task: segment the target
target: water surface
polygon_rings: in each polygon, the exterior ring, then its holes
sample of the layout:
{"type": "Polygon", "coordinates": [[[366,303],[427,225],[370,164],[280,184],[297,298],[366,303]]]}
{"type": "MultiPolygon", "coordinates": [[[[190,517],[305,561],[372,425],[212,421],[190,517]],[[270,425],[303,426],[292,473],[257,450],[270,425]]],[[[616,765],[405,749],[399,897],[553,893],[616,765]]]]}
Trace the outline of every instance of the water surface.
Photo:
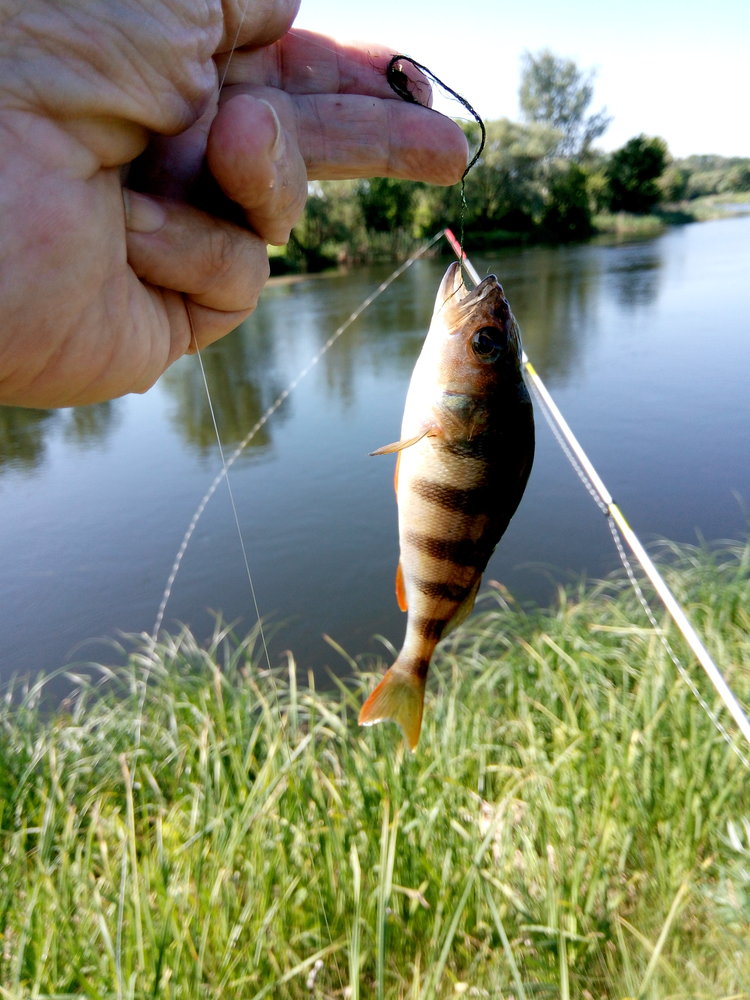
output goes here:
{"type": "MultiPolygon", "coordinates": [[[[677,228],[656,239],[615,245],[512,249],[472,259],[481,273],[497,272],[522,326],[526,350],[620,506],[643,540],[742,537],[746,531],[745,501],[750,500],[750,216],[677,228]]],[[[0,409],[0,678],[113,656],[101,640],[152,628],[168,574],[186,527],[220,465],[199,365],[192,357],[180,360],[151,392],[93,407],[55,412],[0,409]]],[[[404,395],[448,257],[419,261],[349,329],[250,444],[229,474],[260,610],[271,621],[285,624],[270,646],[273,660],[290,647],[303,667],[346,671],[346,665],[321,638],[325,632],[353,654],[382,652],[378,634],[399,645],[405,624],[392,592],[398,554],[392,457],[370,458],[367,452],[398,437],[404,395]]],[[[272,285],[251,320],[203,355],[211,396],[227,454],[332,333],[391,270],[373,266],[357,272],[272,285]]],[[[525,497],[485,576],[501,580],[521,600],[549,601],[558,583],[581,575],[600,576],[618,565],[606,523],[577,480],[539,416],[537,458],[525,497]]],[[[199,523],[167,606],[166,625],[187,621],[201,636],[211,632],[213,609],[244,631],[256,620],[228,493],[220,487],[199,523]]]]}

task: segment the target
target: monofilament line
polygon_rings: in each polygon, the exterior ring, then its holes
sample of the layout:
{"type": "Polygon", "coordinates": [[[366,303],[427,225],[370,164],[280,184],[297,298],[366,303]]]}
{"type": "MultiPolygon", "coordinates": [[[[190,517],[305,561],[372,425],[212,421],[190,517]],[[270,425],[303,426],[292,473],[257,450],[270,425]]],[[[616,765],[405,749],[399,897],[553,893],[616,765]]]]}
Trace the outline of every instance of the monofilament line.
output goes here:
{"type": "Polygon", "coordinates": [[[216,440],[222,468],[225,472],[226,484],[234,521],[238,537],[254,610],[258,625],[261,642],[267,666],[270,668],[270,656],[267,646],[247,552],[230,478],[226,473],[227,466],[224,451],[206,375],[205,369],[200,351],[196,351],[216,440]]]}
{"type": "MultiPolygon", "coordinates": [[[[467,205],[466,200],[466,178],[478,161],[485,147],[487,134],[483,119],[467,100],[433,73],[427,66],[404,54],[396,54],[390,60],[386,69],[386,78],[392,90],[405,101],[423,106],[409,88],[409,79],[402,69],[402,62],[408,62],[430,79],[461,104],[475,120],[480,130],[480,140],[477,148],[468,163],[460,179],[460,199],[459,244],[463,247],[464,237],[464,224],[467,205]]],[[[459,260],[463,265],[463,257],[459,255],[459,260]]]]}
{"type": "Polygon", "coordinates": [[[612,514],[569,446],[538,388],[533,381],[530,383],[535,399],[563,453],[594,502],[605,516],[617,553],[624,568],[629,582],[648,620],[667,654],[691,692],[714,726],[746,768],[750,771],[750,760],[738,745],[704,697],[680,660],[668,638],[664,628],[660,626],[637,578],[632,562],[625,549],[622,536],[612,514]]]}
{"type": "MultiPolygon", "coordinates": [[[[250,571],[249,562],[229,477],[229,470],[264,425],[343,334],[370,305],[402,274],[418,259],[443,237],[442,229],[391,273],[331,335],[317,352],[260,417],[227,460],[222,444],[200,351],[196,350],[221,460],[221,467],[196,509],[184,535],[168,578],[151,635],[151,645],[154,656],[168,601],[184,555],[202,514],[222,481],[226,478],[236,528],[240,541],[256,617],[260,630],[265,658],[271,683],[275,689],[268,648],[262,631],[261,618],[250,571]]],[[[140,745],[141,719],[145,702],[148,670],[142,681],[141,704],[138,716],[137,745],[140,745]]],[[[320,909],[328,938],[332,942],[331,930],[320,887],[317,886],[320,909]]],[[[300,816],[305,816],[299,791],[292,782],[292,791],[300,816]]],[[[285,737],[282,743],[290,767],[293,761],[292,749],[285,737]]],[[[344,987],[340,971],[336,963],[336,973],[343,994],[344,987]]],[[[313,860],[312,846],[307,844],[308,853],[313,860]]]]}
{"type": "MultiPolygon", "coordinates": [[[[652,624],[655,619],[637,582],[618,535],[618,528],[678,629],[716,690],[723,704],[736,723],[750,748],[750,721],[684,612],[606,487],[591,461],[580,444],[524,351],[522,357],[528,383],[533,390],[548,423],[575,471],[601,511],[606,515],[621,559],[625,556],[624,565],[630,581],[636,588],[636,593],[652,624]]],[[[692,680],[689,687],[718,729],[746,766],[750,767],[750,761],[735,745],[728,732],[698,693],[692,680]]],[[[451,231],[445,229],[446,238],[465,267],[470,277],[478,284],[481,278],[451,231]]],[[[682,677],[688,677],[665,637],[661,639],[674,663],[679,665],[682,677]]],[[[657,629],[660,636],[663,630],[657,629]]]]}
{"type": "Polygon", "coordinates": [[[418,259],[443,237],[442,229],[392,272],[349,316],[332,334],[298,374],[277,397],[251,428],[229,457],[225,459],[222,450],[222,465],[197,507],[187,527],[169,574],[151,633],[151,642],[155,644],[162,626],[166,610],[183,558],[200,519],[209,502],[231,468],[245,449],[291,394],[320,361],[342,335],[383,292],[418,259]]]}

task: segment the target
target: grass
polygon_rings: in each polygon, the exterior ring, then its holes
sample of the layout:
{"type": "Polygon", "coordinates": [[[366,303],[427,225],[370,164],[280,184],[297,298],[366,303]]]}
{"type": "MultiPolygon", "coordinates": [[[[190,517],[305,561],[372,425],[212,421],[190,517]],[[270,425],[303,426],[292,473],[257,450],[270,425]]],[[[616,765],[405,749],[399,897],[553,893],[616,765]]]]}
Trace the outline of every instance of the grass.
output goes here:
{"type": "Polygon", "coordinates": [[[652,214],[638,215],[623,212],[615,213],[599,213],[593,218],[594,231],[601,235],[606,234],[627,239],[637,239],[650,238],[661,234],[670,226],[729,217],[741,211],[750,210],[750,192],[733,192],[728,194],[707,196],[672,204],[661,205],[655,208],[652,214]]]}
{"type": "MultiPolygon", "coordinates": [[[[394,727],[357,730],[356,712],[373,678],[352,662],[354,679],[325,692],[298,685],[294,664],[276,674],[258,667],[257,635],[238,640],[220,630],[204,650],[188,632],[165,638],[153,652],[142,642],[123,669],[101,671],[101,685],[80,679],[65,706],[51,718],[40,710],[40,688],[10,691],[0,714],[0,999],[39,998],[327,998],[428,1000],[451,997],[739,1000],[750,997],[750,788],[748,770],[690,692],[623,579],[563,592],[552,610],[524,611],[499,587],[491,588],[476,615],[439,654],[433,671],[418,754],[405,753],[394,727]]],[[[728,543],[716,549],[663,549],[660,561],[736,693],[747,702],[750,691],[750,544],[728,543]]],[[[716,713],[714,695],[685,654],[694,680],[716,713]]]]}
{"type": "Polygon", "coordinates": [[[727,192],[722,194],[703,196],[681,204],[677,207],[691,213],[695,221],[703,221],[718,218],[722,218],[750,210],[750,192],[727,192]]]}
{"type": "MultiPolygon", "coordinates": [[[[665,231],[670,220],[659,214],[650,214],[638,215],[622,212],[616,213],[600,213],[594,216],[593,223],[595,232],[600,235],[605,234],[628,239],[643,239],[655,237],[661,234],[665,231]]],[[[682,216],[676,221],[683,222],[688,221],[688,217],[682,216]]]]}

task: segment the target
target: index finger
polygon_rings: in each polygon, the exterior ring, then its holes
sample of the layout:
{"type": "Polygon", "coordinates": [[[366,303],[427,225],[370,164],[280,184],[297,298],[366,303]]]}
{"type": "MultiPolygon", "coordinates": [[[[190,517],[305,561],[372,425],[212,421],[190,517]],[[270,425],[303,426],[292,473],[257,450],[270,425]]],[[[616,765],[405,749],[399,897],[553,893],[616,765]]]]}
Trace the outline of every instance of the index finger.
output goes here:
{"type": "MultiPolygon", "coordinates": [[[[279,42],[261,49],[239,49],[225,57],[222,80],[226,84],[248,84],[278,88],[290,94],[356,94],[389,99],[401,99],[388,82],[387,69],[397,51],[384,45],[358,42],[342,43],[328,36],[293,28],[279,42]]],[[[403,83],[423,107],[432,107],[432,93],[428,79],[407,58],[394,67],[406,78],[403,83]]]]}

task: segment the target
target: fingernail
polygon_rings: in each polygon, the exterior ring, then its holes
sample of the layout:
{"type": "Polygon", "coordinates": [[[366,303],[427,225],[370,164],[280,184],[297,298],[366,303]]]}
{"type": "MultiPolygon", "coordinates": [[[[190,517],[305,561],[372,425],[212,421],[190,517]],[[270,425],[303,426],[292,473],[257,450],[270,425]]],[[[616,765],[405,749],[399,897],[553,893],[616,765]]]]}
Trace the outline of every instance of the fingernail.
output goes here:
{"type": "Polygon", "coordinates": [[[284,141],[283,132],[280,120],[274,107],[267,101],[258,97],[258,101],[267,107],[273,120],[275,132],[273,143],[270,150],[270,155],[273,160],[279,159],[282,154],[284,147],[284,141]]]}
{"type": "Polygon", "coordinates": [[[123,188],[123,198],[125,209],[126,228],[134,232],[146,234],[155,233],[165,225],[167,216],[163,206],[153,198],[123,188]]]}

